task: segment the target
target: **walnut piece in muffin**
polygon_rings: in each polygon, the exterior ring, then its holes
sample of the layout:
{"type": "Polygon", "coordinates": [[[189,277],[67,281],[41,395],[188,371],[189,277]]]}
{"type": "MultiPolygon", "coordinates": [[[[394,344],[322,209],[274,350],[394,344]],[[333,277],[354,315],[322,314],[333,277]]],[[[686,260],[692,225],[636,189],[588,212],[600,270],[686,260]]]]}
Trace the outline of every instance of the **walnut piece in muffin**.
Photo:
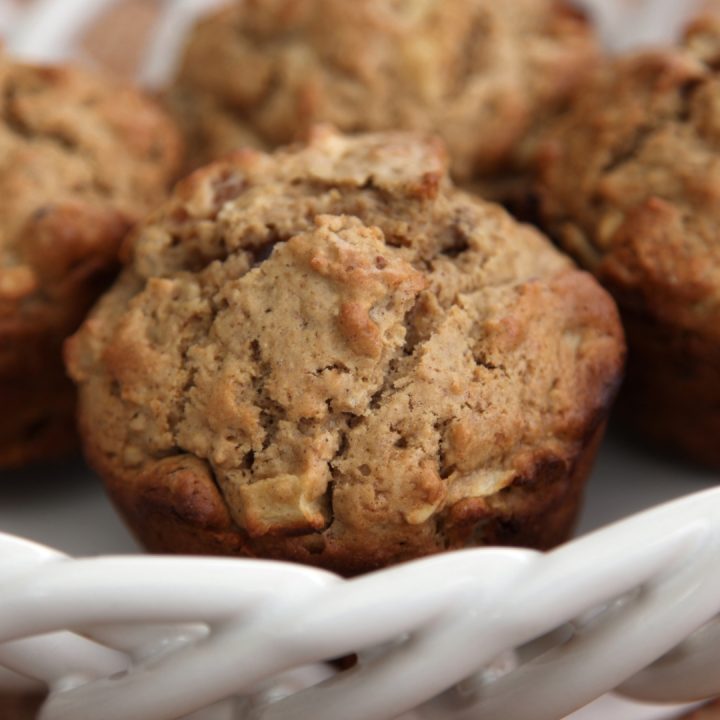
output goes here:
{"type": "Polygon", "coordinates": [[[135,533],[150,550],[248,555],[303,561],[350,574],[449,548],[492,542],[550,547],[567,537],[621,371],[624,347],[615,305],[589,274],[580,272],[535,230],[514,222],[502,209],[452,188],[440,142],[417,134],[389,133],[348,137],[321,127],[307,144],[267,155],[248,149],[200,170],[179,185],[173,197],[132,235],[127,268],[66,347],[68,367],[79,388],[81,425],[87,456],[135,533]]]}
{"type": "Polygon", "coordinates": [[[544,140],[538,161],[543,220],[549,232],[612,291],[621,308],[630,346],[628,376],[623,397],[626,417],[649,438],[664,446],[676,448],[695,460],[720,468],[720,276],[720,40],[720,22],[709,15],[693,24],[682,48],[638,54],[612,63],[578,96],[570,112],[555,125],[544,140]]]}
{"type": "Polygon", "coordinates": [[[561,101],[597,61],[598,47],[588,22],[565,3],[555,0],[353,0],[241,0],[202,20],[191,33],[171,97],[186,135],[195,167],[244,144],[269,149],[304,137],[317,121],[328,122],[347,132],[404,129],[438,132],[449,146],[454,177],[465,182],[508,171],[525,135],[561,101]]]}
{"type": "Polygon", "coordinates": [[[0,395],[4,403],[0,424],[0,468],[70,453],[77,447],[74,426],[74,391],[63,370],[61,342],[78,327],[85,313],[116,272],[118,247],[125,234],[147,209],[162,199],[180,163],[180,138],[175,126],[159,107],[134,90],[79,69],[67,67],[36,67],[13,62],[0,54],[0,395]]]}

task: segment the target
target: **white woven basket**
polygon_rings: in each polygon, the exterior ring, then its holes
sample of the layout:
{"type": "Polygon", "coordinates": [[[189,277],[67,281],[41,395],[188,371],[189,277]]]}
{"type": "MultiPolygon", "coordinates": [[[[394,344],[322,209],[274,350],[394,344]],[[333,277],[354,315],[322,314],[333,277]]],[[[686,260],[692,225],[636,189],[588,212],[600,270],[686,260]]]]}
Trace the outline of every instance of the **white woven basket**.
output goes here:
{"type": "Polygon", "coordinates": [[[387,720],[415,708],[415,717],[424,720],[556,720],[614,688],[631,697],[651,701],[691,701],[720,693],[720,494],[718,487],[635,516],[543,554],[524,549],[485,548],[440,555],[347,581],[321,570],[277,562],[185,557],[126,556],[74,560],[54,550],[8,535],[0,535],[0,680],[6,685],[31,677],[52,690],[41,716],[44,720],[169,720],[197,712],[196,718],[246,718],[254,720],[387,720]],[[335,673],[325,661],[354,654],[359,658],[353,669],[335,673]]]}
{"type": "MultiPolygon", "coordinates": [[[[219,559],[135,556],[78,559],[18,537],[0,534],[0,689],[51,691],[40,715],[45,720],[156,720],[189,717],[205,720],[385,720],[413,711],[415,720],[556,720],[614,688],[629,697],[656,702],[686,702],[720,693],[720,488],[697,494],[622,521],[544,555],[533,551],[489,548],[434,557],[348,581],[326,572],[283,563],[219,559]],[[356,654],[354,668],[339,673],[326,660],[356,654]]],[[[12,52],[24,58],[53,61],[77,54],[79,32],[113,4],[112,0],[0,0],[0,27],[12,52]]],[[[616,48],[670,38],[693,3],[673,0],[586,0],[608,42],[616,48]]],[[[146,0],[159,4],[160,15],[139,70],[140,81],[156,87],[167,78],[187,29],[196,15],[217,4],[217,0],[146,0]]]]}

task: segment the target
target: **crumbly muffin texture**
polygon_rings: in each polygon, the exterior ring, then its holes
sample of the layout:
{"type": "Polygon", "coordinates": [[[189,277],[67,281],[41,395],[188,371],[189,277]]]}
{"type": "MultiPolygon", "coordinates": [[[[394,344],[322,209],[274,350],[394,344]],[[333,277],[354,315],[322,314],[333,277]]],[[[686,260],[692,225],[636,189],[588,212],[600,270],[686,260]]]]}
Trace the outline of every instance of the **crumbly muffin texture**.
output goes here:
{"type": "Polygon", "coordinates": [[[565,97],[596,59],[599,51],[587,21],[559,0],[516,0],[498,3],[493,0],[319,0],[241,0],[201,21],[191,34],[171,98],[187,131],[194,164],[210,161],[242,144],[268,149],[303,137],[316,121],[329,122],[348,132],[403,128],[441,133],[449,147],[454,175],[461,180],[498,171],[509,163],[526,131],[565,97]]]}
{"type": "Polygon", "coordinates": [[[0,423],[0,468],[65,452],[75,446],[73,424],[74,390],[65,375],[61,358],[61,342],[78,326],[90,305],[109,281],[122,237],[147,208],[160,201],[180,161],[180,137],[174,125],[159,108],[135,91],[98,76],[67,67],[36,67],[15,63],[0,54],[0,284],[0,395],[6,403],[0,423]]]}
{"type": "Polygon", "coordinates": [[[128,246],[129,266],[67,346],[68,369],[80,388],[80,415],[87,454],[135,531],[150,549],[244,554],[302,560],[349,574],[469,542],[511,541],[550,545],[565,537],[574,517],[581,482],[620,373],[624,344],[614,304],[589,275],[578,271],[535,230],[516,223],[502,210],[450,187],[442,145],[420,135],[394,133],[349,137],[321,127],[308,145],[267,155],[247,149],[195,173],[180,185],[172,199],[137,230],[128,246]]]}
{"type": "Polygon", "coordinates": [[[565,247],[611,289],[623,309],[631,350],[626,399],[630,416],[654,438],[681,448],[694,458],[720,466],[720,292],[720,243],[717,229],[720,222],[720,99],[720,23],[709,15],[691,26],[684,48],[635,55],[608,66],[576,100],[574,107],[551,131],[538,158],[545,226],[565,247]]]}

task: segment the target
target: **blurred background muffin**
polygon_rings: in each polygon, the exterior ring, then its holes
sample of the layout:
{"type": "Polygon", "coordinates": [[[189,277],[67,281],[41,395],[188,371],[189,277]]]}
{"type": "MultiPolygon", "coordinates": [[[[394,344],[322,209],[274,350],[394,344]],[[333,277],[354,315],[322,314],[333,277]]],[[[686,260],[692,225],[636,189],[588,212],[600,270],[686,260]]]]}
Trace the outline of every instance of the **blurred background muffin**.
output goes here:
{"type": "Polygon", "coordinates": [[[584,17],[559,0],[453,0],[355,0],[241,0],[201,20],[189,38],[170,99],[185,130],[193,164],[199,165],[243,144],[267,149],[303,138],[316,121],[329,122],[346,132],[392,129],[412,129],[440,133],[450,149],[453,176],[460,182],[475,181],[491,193],[494,185],[486,179],[512,173],[524,136],[562,101],[599,57],[594,34],[584,17]]]}
{"type": "Polygon", "coordinates": [[[79,387],[81,429],[87,456],[135,533],[150,550],[259,556],[306,562],[351,574],[435,552],[477,544],[514,544],[548,548],[566,539],[574,523],[584,486],[622,370],[624,343],[615,304],[589,274],[579,271],[538,232],[513,220],[501,208],[454,189],[447,176],[446,155],[439,141],[414,134],[394,133],[345,136],[320,128],[309,143],[267,155],[246,149],[194,173],[133,235],[128,266],[67,346],[68,369],[79,387]]]}
{"type": "Polygon", "coordinates": [[[110,79],[75,68],[29,66],[0,55],[0,301],[0,395],[4,403],[0,426],[0,468],[67,454],[76,447],[73,416],[74,392],[64,373],[60,351],[63,340],[77,327],[89,307],[117,271],[116,253],[123,236],[146,210],[162,199],[180,164],[180,141],[174,125],[156,105],[136,91],[110,79]]]}
{"type": "Polygon", "coordinates": [[[647,436],[663,446],[679,449],[692,459],[720,468],[720,292],[720,25],[715,15],[706,15],[692,24],[682,47],[632,55],[610,64],[578,96],[570,112],[559,120],[544,142],[539,161],[543,223],[564,248],[600,278],[620,304],[630,347],[628,375],[622,403],[626,417],[647,436]]]}

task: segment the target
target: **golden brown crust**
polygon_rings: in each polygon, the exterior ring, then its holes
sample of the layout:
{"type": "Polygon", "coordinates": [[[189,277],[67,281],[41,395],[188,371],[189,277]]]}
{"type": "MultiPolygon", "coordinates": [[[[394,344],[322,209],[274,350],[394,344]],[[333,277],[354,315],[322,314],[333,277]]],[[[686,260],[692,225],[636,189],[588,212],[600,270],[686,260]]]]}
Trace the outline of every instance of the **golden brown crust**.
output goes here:
{"type": "Polygon", "coordinates": [[[720,445],[716,444],[720,422],[720,246],[718,239],[720,183],[720,79],[716,70],[720,52],[720,25],[708,18],[692,26],[684,49],[645,53],[621,60],[607,67],[587,90],[579,95],[571,112],[549,133],[539,157],[543,217],[547,230],[610,289],[620,305],[628,331],[630,349],[626,404],[635,425],[667,446],[675,446],[696,460],[720,467],[720,445]]]}
{"type": "Polygon", "coordinates": [[[454,175],[462,181],[506,167],[527,130],[566,96],[597,59],[598,49],[587,21],[558,0],[515,0],[509,4],[486,0],[413,0],[400,3],[380,0],[250,0],[234,3],[200,22],[191,35],[171,99],[187,132],[195,166],[243,145],[270,148],[305,137],[314,122],[329,122],[349,133],[397,128],[439,132],[449,145],[454,175]]]}
{"type": "Polygon", "coordinates": [[[13,63],[0,55],[0,219],[0,387],[6,403],[0,428],[0,468],[69,453],[77,446],[72,427],[74,398],[61,361],[61,343],[76,328],[90,306],[117,270],[117,251],[124,235],[146,209],[159,202],[178,167],[180,146],[177,131],[162,111],[135,91],[77,69],[62,67],[35,67],[13,63]]]}
{"type": "Polygon", "coordinates": [[[179,186],[173,198],[137,231],[127,249],[130,265],[67,346],[68,368],[80,387],[82,428],[87,455],[135,532],[150,549],[283,557],[354,573],[449,548],[486,541],[551,545],[566,537],[595,441],[619,379],[623,356],[622,334],[614,304],[588,274],[577,271],[536,232],[511,220],[501,209],[454,190],[447,179],[443,149],[433,140],[402,132],[348,138],[322,128],[308,145],[265,155],[247,150],[195,174],[179,186]]]}

